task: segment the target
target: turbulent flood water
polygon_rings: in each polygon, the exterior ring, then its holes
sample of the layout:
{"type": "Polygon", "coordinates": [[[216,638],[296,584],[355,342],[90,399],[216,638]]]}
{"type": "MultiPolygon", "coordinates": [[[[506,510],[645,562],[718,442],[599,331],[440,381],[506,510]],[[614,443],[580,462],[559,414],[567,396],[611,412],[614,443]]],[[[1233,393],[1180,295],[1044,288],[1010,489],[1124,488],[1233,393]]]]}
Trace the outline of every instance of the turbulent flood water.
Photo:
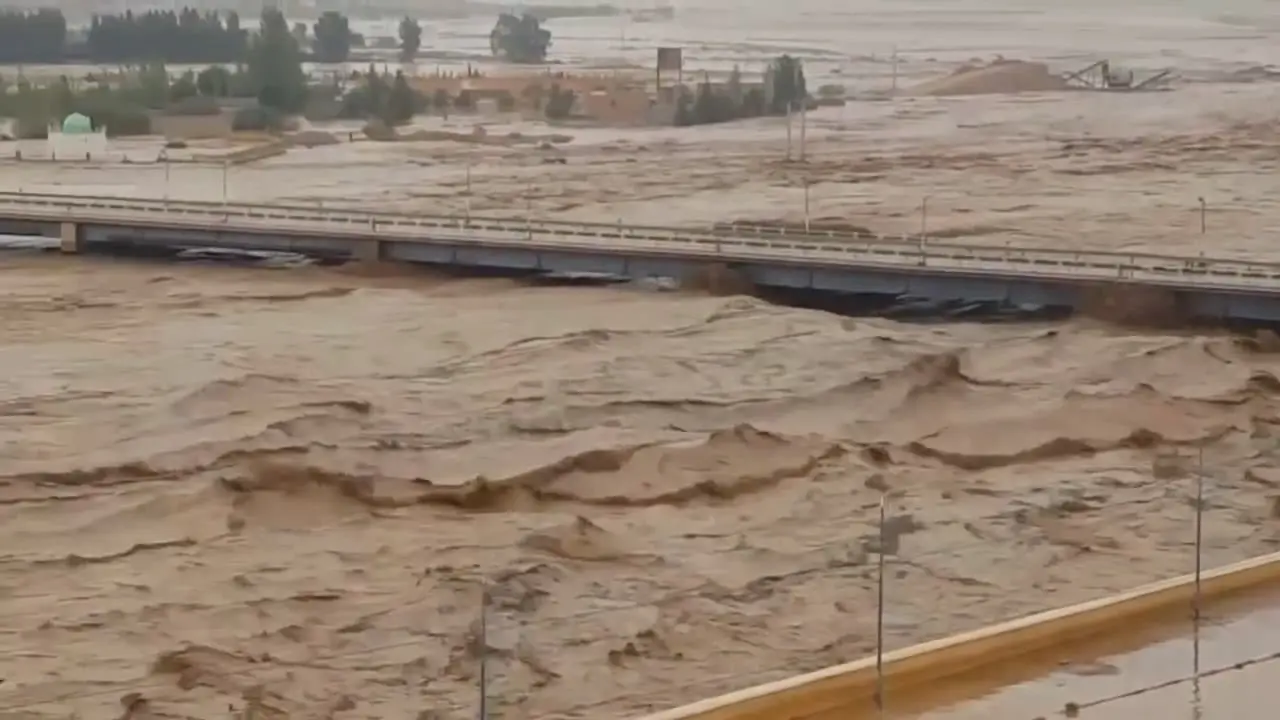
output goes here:
{"type": "MultiPolygon", "coordinates": [[[[1183,573],[1191,568],[1193,475],[1206,475],[1205,541],[1209,566],[1272,550],[1279,541],[1280,340],[1199,330],[1135,331],[1080,318],[1066,323],[910,325],[774,306],[757,299],[629,288],[549,287],[362,268],[258,269],[94,261],[5,252],[0,260],[0,717],[20,718],[476,717],[481,605],[486,606],[491,708],[500,717],[626,717],[866,655],[874,643],[876,553],[889,555],[887,634],[891,648],[1183,573]],[[883,543],[873,530],[881,497],[889,492],[890,529],[883,543]]],[[[920,65],[999,53],[1031,59],[1114,57],[1211,76],[1273,61],[1280,22],[1267,3],[999,4],[974,1],[823,6],[806,2],[730,15],[727,5],[682,4],[675,24],[636,24],[627,41],[637,55],[682,36],[700,63],[731,65],[800,47],[829,73],[866,61],[880,68],[894,45],[920,65]]],[[[322,177],[372,207],[391,170],[353,186],[342,161],[230,190],[234,198],[276,198],[322,177]]],[[[1006,166],[1081,214],[1091,246],[1106,244],[1115,215],[1084,204],[1038,153],[1006,166]]],[[[142,196],[125,169],[11,164],[3,171],[17,185],[56,171],[60,189],[111,185],[142,196]]],[[[1205,172],[1231,178],[1237,140],[1262,167],[1273,130],[1254,125],[1177,151],[1226,158],[1205,172]]],[[[616,25],[564,22],[556,40],[573,61],[617,41],[616,25]]],[[[599,204],[623,201],[641,162],[612,171],[585,165],[599,204]]],[[[869,175],[840,179],[840,188],[888,196],[905,161],[888,157],[869,175]]],[[[919,174],[973,190],[972,155],[941,165],[918,155],[919,174]]],[[[1201,236],[1155,228],[1149,234],[1183,252],[1201,236]]],[[[645,206],[670,209],[712,196],[690,194],[645,206]]],[[[956,119],[945,115],[931,129],[960,134],[956,119]]],[[[1129,150],[1119,142],[1096,149],[1103,160],[1129,150]]],[[[898,218],[915,227],[916,192],[898,218]]],[[[1232,210],[1262,224],[1264,205],[1232,210]]],[[[412,190],[433,190],[431,176],[412,177],[412,190]]],[[[1171,169],[1149,161],[1142,170],[1168,178],[1171,169]]],[[[1044,142],[1030,115],[1025,136],[1044,142]]],[[[1170,199],[1181,223],[1196,218],[1170,199]]],[[[1266,244],[1265,228],[1240,235],[1266,244]]],[[[740,162],[731,180],[757,171],[740,162]]]]}
{"type": "Polygon", "coordinates": [[[1214,498],[1205,536],[1214,562],[1262,552],[1277,538],[1267,501],[1280,484],[1272,465],[1280,358],[1265,342],[1218,336],[1126,332],[1082,321],[1052,326],[912,326],[771,306],[755,299],[621,289],[543,287],[330,269],[258,270],[9,257],[0,266],[0,535],[2,710],[16,717],[88,716],[213,717],[249,710],[279,717],[471,717],[476,707],[478,609],[488,592],[492,703],[504,713],[541,717],[622,717],[863,655],[874,641],[873,520],[881,490],[889,487],[894,531],[889,640],[895,646],[1178,573],[1189,567],[1188,473],[1198,445],[1208,445],[1214,498]]]}

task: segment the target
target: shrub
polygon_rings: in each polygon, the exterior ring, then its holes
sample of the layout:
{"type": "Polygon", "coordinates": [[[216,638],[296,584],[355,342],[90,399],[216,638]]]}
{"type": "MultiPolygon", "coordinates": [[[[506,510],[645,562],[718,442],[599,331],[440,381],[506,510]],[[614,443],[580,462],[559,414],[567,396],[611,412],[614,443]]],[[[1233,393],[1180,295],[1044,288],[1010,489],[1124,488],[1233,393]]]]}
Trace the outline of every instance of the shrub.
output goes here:
{"type": "Polygon", "coordinates": [[[284,117],[280,112],[273,109],[260,106],[254,106],[239,110],[235,114],[232,121],[232,130],[237,132],[256,131],[278,131],[284,126],[284,117]]]}

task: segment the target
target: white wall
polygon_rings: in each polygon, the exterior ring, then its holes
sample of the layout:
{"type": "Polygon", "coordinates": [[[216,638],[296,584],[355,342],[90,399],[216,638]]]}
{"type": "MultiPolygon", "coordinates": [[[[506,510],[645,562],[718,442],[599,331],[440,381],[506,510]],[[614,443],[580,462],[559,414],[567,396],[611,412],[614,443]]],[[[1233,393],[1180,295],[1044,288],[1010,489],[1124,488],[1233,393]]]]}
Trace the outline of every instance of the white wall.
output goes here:
{"type": "Polygon", "coordinates": [[[58,130],[50,128],[48,135],[47,146],[50,159],[76,161],[92,160],[97,158],[106,161],[107,141],[105,130],[87,134],[65,134],[58,130]]]}

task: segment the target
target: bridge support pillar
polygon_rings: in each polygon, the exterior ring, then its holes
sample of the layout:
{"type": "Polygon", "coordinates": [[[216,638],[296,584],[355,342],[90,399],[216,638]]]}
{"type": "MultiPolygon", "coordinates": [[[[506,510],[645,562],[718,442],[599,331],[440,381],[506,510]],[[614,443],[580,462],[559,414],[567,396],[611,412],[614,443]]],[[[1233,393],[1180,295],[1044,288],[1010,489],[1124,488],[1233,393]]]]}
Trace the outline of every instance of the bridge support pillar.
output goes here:
{"type": "Polygon", "coordinates": [[[69,221],[65,221],[60,224],[60,248],[62,253],[74,254],[81,252],[81,244],[80,229],[77,223],[69,221]]]}
{"type": "Polygon", "coordinates": [[[352,259],[362,262],[380,262],[384,259],[385,249],[383,242],[375,239],[359,240],[352,253],[352,259]]]}

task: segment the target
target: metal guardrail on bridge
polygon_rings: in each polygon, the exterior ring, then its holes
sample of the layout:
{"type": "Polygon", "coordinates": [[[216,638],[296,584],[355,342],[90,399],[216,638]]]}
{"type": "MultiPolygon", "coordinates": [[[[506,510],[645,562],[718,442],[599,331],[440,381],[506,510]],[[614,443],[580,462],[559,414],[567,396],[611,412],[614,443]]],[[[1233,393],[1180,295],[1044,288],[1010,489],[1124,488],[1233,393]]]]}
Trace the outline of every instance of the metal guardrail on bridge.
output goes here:
{"type": "Polygon", "coordinates": [[[1183,257],[1152,254],[978,246],[949,242],[921,242],[836,235],[752,236],[667,227],[447,215],[429,215],[285,205],[0,193],[0,217],[53,221],[128,223],[206,229],[213,227],[259,233],[275,230],[293,233],[321,230],[326,236],[362,238],[376,237],[399,242],[441,242],[581,250],[617,254],[639,252],[721,259],[726,262],[768,261],[829,266],[908,269],[936,273],[961,273],[999,277],[1027,277],[1074,281],[1098,280],[1256,293],[1280,293],[1280,263],[1262,263],[1201,257],[1183,257]]]}

